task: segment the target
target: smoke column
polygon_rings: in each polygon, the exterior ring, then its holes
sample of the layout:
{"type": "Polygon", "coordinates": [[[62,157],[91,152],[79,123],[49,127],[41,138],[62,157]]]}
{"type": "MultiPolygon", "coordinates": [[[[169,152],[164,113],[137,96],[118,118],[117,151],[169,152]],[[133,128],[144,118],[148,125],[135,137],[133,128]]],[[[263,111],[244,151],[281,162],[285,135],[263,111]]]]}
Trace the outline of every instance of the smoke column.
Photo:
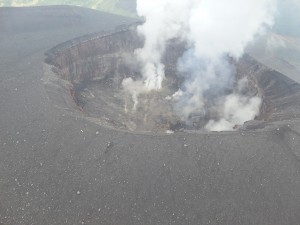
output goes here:
{"type": "Polygon", "coordinates": [[[145,80],[144,81],[146,88],[150,90],[156,89],[160,89],[164,78],[164,66],[161,61],[166,48],[166,46],[169,40],[180,37],[186,40],[185,34],[187,33],[188,25],[188,21],[192,9],[197,1],[191,0],[187,1],[179,0],[181,1],[167,0],[137,0],[137,9],[138,15],[145,18],[145,23],[141,26],[138,27],[138,33],[145,38],[144,48],[136,50],[137,59],[142,63],[142,73],[145,80]]]}
{"type": "MultiPolygon", "coordinates": [[[[178,62],[178,75],[185,78],[185,83],[178,92],[174,94],[175,109],[181,119],[188,122],[192,115],[203,116],[207,113],[207,105],[215,109],[219,117],[208,122],[206,128],[210,130],[230,130],[236,123],[241,124],[246,121],[252,119],[258,114],[261,100],[256,97],[243,96],[238,92],[233,92],[228,96],[224,96],[225,89],[231,88],[234,82],[235,69],[228,61],[229,58],[237,59],[243,55],[245,46],[258,34],[262,32],[264,27],[272,25],[275,8],[275,0],[158,0],[137,0],[137,9],[138,15],[145,18],[145,23],[138,27],[138,33],[145,39],[143,48],[136,50],[136,57],[141,65],[143,78],[142,84],[145,91],[162,89],[162,82],[165,78],[162,58],[169,41],[176,38],[185,43],[188,49],[178,62]]],[[[127,87],[134,86],[132,81],[126,81],[127,87]]]]}

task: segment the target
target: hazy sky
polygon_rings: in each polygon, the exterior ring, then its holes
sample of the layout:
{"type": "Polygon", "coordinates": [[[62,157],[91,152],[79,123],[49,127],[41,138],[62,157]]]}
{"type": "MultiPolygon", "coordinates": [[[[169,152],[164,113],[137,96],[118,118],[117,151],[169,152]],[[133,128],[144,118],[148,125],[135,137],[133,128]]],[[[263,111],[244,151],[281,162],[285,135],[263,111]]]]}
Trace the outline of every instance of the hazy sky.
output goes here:
{"type": "Polygon", "coordinates": [[[300,28],[299,30],[300,24],[300,1],[298,0],[285,0],[281,1],[278,1],[278,6],[277,13],[275,19],[275,23],[274,30],[280,33],[290,35],[296,36],[300,37],[300,28]]]}

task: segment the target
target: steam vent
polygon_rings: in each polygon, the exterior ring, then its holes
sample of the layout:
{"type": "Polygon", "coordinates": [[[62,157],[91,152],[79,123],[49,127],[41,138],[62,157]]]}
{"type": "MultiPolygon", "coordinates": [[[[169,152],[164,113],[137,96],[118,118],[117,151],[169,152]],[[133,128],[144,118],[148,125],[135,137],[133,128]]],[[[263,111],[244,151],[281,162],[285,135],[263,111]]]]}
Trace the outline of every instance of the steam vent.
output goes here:
{"type": "MultiPolygon", "coordinates": [[[[212,110],[205,116],[193,115],[191,124],[184,123],[174,112],[172,103],[167,97],[174,94],[183,83],[175,71],[177,58],[186,48],[175,41],[171,42],[163,60],[166,65],[166,76],[160,92],[153,91],[146,95],[141,94],[135,111],[132,97],[124,89],[122,83],[125,78],[140,79],[140,69],[133,56],[136,48],[142,46],[143,42],[136,34],[136,18],[129,18],[76,6],[47,6],[43,7],[0,7],[0,97],[0,225],[11,225],[169,225],[300,225],[300,91],[298,69],[289,71],[291,64],[298,65],[298,48],[300,41],[283,36],[278,40],[285,40],[288,48],[280,55],[276,52],[264,50],[264,41],[254,49],[238,61],[228,59],[235,66],[237,80],[243,77],[248,81],[244,91],[249,96],[259,96],[263,100],[257,117],[238,126],[232,131],[211,132],[204,129],[204,124],[216,117],[212,110]],[[274,57],[290,55],[292,47],[296,49],[295,60],[288,61],[288,56],[273,61],[274,57]],[[274,70],[274,64],[278,64],[280,74],[274,70]],[[134,24],[131,26],[118,26],[122,24],[134,24]]],[[[230,95],[233,91],[228,89],[225,94],[230,95]]],[[[256,15],[249,11],[250,16],[256,15]]]]}
{"type": "MultiPolygon", "coordinates": [[[[132,96],[123,90],[122,81],[126,78],[130,77],[135,80],[141,77],[139,70],[134,60],[134,49],[142,47],[142,40],[136,35],[136,25],[131,26],[120,26],[115,31],[104,34],[100,33],[89,35],[66,42],[55,47],[47,52],[44,80],[50,97],[55,105],[64,109],[71,114],[77,117],[82,117],[101,125],[124,131],[148,133],[170,133],[178,131],[197,131],[202,132],[204,126],[209,120],[214,118],[214,114],[209,114],[202,117],[197,116],[192,124],[186,124],[175,114],[171,104],[166,97],[176,93],[183,81],[176,76],[176,62],[185,50],[183,46],[175,41],[168,47],[163,61],[166,66],[166,79],[163,84],[163,89],[158,92],[153,92],[139,96],[139,105],[133,110],[132,96]]],[[[237,79],[247,78],[247,94],[251,96],[258,96],[262,98],[260,113],[253,121],[248,121],[240,127],[234,128],[250,130],[265,128],[282,121],[300,117],[300,86],[292,80],[254,60],[251,56],[247,54],[237,62],[233,62],[237,70],[237,79]]]]}

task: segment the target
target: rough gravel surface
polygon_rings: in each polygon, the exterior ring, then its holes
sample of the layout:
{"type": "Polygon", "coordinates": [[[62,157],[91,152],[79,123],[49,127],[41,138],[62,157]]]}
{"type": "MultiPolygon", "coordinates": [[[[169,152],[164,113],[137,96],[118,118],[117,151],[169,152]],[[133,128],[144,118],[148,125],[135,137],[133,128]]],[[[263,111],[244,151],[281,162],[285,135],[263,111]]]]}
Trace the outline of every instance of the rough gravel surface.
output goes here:
{"type": "Polygon", "coordinates": [[[75,224],[108,225],[124,224],[128,225],[141,224],[202,224],[255,225],[264,224],[281,225],[286,224],[295,225],[300,223],[300,124],[298,119],[288,119],[275,123],[264,130],[211,133],[177,133],[169,135],[150,135],[118,131],[100,126],[57,107],[49,99],[42,81],[44,70],[44,52],[56,45],[74,37],[101,30],[109,30],[120,24],[133,22],[128,19],[98,12],[74,7],[40,7],[38,8],[0,8],[0,224],[7,225],[41,224],[50,225],[75,224]]]}

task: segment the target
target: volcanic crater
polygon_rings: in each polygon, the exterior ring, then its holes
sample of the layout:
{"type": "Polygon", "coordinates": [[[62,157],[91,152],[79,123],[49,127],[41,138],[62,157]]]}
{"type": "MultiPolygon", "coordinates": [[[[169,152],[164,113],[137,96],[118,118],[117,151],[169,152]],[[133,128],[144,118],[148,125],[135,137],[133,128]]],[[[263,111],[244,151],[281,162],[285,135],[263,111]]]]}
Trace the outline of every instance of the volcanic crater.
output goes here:
{"type": "MultiPolygon", "coordinates": [[[[165,72],[166,77],[162,90],[139,95],[139,105],[134,110],[134,103],[131,95],[123,89],[122,83],[125,78],[131,78],[136,81],[141,77],[139,68],[134,59],[134,53],[135,49],[142,47],[143,41],[136,33],[136,24],[128,26],[123,25],[108,33],[102,33],[90,34],[61,44],[46,52],[44,80],[50,97],[55,105],[65,109],[74,115],[86,118],[101,125],[124,131],[154,133],[170,133],[178,131],[203,131],[203,128],[208,121],[216,116],[209,112],[204,116],[195,115],[191,124],[183,121],[174,113],[173,105],[168,98],[181,87],[183,80],[176,75],[176,67],[177,61],[186,48],[174,39],[167,49],[163,61],[166,67],[165,72]]],[[[236,81],[246,77],[247,81],[246,93],[250,96],[258,96],[262,98],[260,113],[253,121],[248,121],[240,127],[236,126],[235,129],[253,130],[262,128],[281,121],[300,117],[300,85],[278,72],[263,65],[246,53],[239,61],[230,60],[236,66],[236,81]]],[[[233,92],[233,88],[227,92],[233,92]]]]}

